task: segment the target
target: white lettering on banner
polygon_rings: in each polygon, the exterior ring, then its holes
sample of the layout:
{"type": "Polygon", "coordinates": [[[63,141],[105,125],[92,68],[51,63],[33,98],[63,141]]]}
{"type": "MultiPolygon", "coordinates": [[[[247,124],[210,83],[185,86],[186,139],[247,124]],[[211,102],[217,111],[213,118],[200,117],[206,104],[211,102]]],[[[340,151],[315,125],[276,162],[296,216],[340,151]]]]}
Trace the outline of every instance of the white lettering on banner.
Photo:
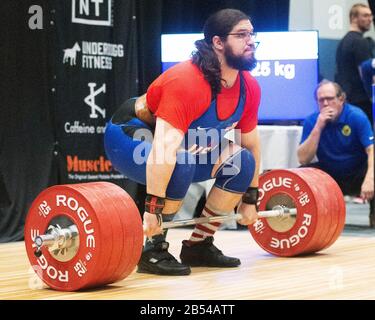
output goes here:
{"type": "Polygon", "coordinates": [[[103,26],[112,26],[112,0],[72,0],[72,22],[74,23],[90,25],[103,26]]]}
{"type": "Polygon", "coordinates": [[[112,58],[108,57],[85,56],[84,56],[82,58],[82,67],[88,69],[103,69],[112,70],[112,58]]]}
{"type": "Polygon", "coordinates": [[[121,44],[114,44],[102,42],[92,42],[82,41],[82,53],[88,55],[101,55],[115,57],[123,57],[124,55],[123,45],[121,44]]]}
{"type": "Polygon", "coordinates": [[[72,66],[76,65],[77,57],[77,52],[82,52],[82,60],[81,64],[82,68],[87,69],[99,69],[112,70],[113,66],[113,58],[124,58],[124,46],[121,44],[117,44],[102,42],[94,42],[82,41],[81,47],[77,42],[70,48],[63,49],[64,54],[63,59],[63,63],[66,63],[72,66]]]}
{"type": "Polygon", "coordinates": [[[95,132],[96,131],[94,126],[86,126],[85,123],[82,123],[82,124],[78,121],[74,121],[74,124],[69,123],[71,122],[66,122],[64,126],[65,132],[68,133],[90,134],[94,134],[95,132]]]}
{"type": "Polygon", "coordinates": [[[78,43],[76,42],[72,48],[63,49],[64,52],[63,63],[69,62],[70,65],[76,65],[76,60],[77,52],[80,52],[81,50],[81,49],[78,43]]]}
{"type": "Polygon", "coordinates": [[[76,174],[69,173],[68,176],[69,179],[74,180],[82,181],[95,180],[101,179],[102,180],[106,180],[110,179],[115,180],[120,180],[127,179],[127,177],[121,174],[76,174]]]}
{"type": "Polygon", "coordinates": [[[104,126],[92,126],[87,125],[84,123],[80,123],[80,121],[75,121],[72,123],[67,121],[64,125],[64,131],[69,134],[104,134],[105,132],[106,127],[104,126]]]}
{"type": "Polygon", "coordinates": [[[96,91],[95,88],[98,85],[95,83],[87,83],[90,88],[90,95],[87,96],[84,100],[85,103],[91,107],[91,111],[90,118],[98,118],[98,116],[97,112],[99,112],[104,119],[106,114],[106,109],[101,109],[95,102],[95,97],[101,93],[105,93],[106,91],[106,84],[104,84],[99,88],[96,91]]]}

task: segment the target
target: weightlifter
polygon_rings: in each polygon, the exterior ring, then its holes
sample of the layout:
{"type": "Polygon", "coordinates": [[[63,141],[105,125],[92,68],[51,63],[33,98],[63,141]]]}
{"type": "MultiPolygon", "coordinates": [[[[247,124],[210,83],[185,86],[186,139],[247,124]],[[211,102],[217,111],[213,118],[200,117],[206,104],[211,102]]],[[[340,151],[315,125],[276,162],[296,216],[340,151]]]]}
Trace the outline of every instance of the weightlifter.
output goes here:
{"type": "Polygon", "coordinates": [[[213,243],[213,236],[220,227],[220,223],[197,224],[189,240],[183,240],[179,263],[168,251],[168,244],[160,226],[162,222],[171,221],[180,207],[190,184],[214,178],[214,182],[201,216],[216,216],[231,212],[236,206],[243,217],[239,222],[244,225],[252,224],[258,218],[256,206],[258,194],[258,177],[260,153],[259,139],[257,130],[258,108],[260,100],[260,87],[248,71],[255,67],[255,33],[249,17],[241,11],[225,8],[209,17],[204,26],[204,39],[196,41],[196,48],[191,59],[174,65],[155,80],[143,96],[127,100],[116,112],[107,126],[105,133],[105,150],[114,167],[129,178],[146,186],[147,194],[145,202],[144,226],[147,237],[138,267],[138,272],[167,275],[190,275],[190,266],[225,267],[236,267],[241,264],[239,259],[224,255],[213,243]],[[235,142],[230,142],[223,137],[231,129],[235,129],[235,142]]]}

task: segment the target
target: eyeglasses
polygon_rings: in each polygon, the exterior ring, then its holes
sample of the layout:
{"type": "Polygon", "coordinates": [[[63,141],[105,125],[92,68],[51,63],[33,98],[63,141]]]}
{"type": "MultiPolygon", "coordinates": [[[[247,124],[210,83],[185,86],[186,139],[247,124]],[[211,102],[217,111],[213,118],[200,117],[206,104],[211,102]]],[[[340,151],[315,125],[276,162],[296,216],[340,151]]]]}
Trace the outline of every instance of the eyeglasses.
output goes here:
{"type": "MultiPolygon", "coordinates": [[[[229,35],[233,35],[242,40],[246,40],[247,41],[251,39],[254,40],[256,39],[257,34],[258,33],[254,32],[242,31],[244,32],[230,33],[226,34],[229,35]]],[[[259,45],[259,42],[258,43],[259,45]]]]}
{"type": "Polygon", "coordinates": [[[331,96],[327,97],[322,97],[317,100],[319,104],[323,104],[326,99],[328,103],[329,102],[333,101],[336,97],[337,96],[331,96]]]}

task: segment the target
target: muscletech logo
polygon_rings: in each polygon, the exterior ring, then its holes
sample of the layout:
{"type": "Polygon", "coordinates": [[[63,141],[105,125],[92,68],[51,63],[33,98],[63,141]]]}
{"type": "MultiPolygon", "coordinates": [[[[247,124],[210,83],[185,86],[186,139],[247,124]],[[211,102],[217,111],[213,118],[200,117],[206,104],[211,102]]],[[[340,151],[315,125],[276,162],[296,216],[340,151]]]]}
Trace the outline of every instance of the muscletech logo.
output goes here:
{"type": "Polygon", "coordinates": [[[77,155],[71,156],[73,155],[67,155],[67,171],[70,172],[83,173],[94,172],[99,173],[99,172],[103,173],[107,173],[112,172],[113,166],[112,168],[112,163],[103,156],[100,156],[99,159],[80,159],[77,155]]]}
{"type": "Polygon", "coordinates": [[[72,0],[72,23],[99,26],[112,26],[112,0],[72,0]]]}

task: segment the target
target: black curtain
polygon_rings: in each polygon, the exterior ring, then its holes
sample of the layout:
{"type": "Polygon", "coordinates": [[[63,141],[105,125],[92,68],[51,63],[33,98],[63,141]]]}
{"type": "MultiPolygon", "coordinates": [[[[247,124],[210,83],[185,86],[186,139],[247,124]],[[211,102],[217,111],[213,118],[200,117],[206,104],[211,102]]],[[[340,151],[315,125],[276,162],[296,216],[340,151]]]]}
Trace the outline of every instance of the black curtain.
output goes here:
{"type": "Polygon", "coordinates": [[[375,0],[368,0],[369,6],[374,16],[373,17],[373,23],[375,27],[375,0]]]}
{"type": "Polygon", "coordinates": [[[138,81],[136,1],[105,0],[99,4],[100,16],[96,16],[97,7],[91,1],[71,0],[24,0],[20,1],[1,0],[1,81],[0,165],[0,242],[23,240],[23,228],[27,211],[35,197],[47,187],[56,184],[104,180],[115,182],[125,188],[134,189],[134,185],[111,168],[103,171],[101,166],[96,166],[93,170],[85,167],[85,161],[106,161],[103,148],[103,133],[99,132],[121,102],[130,97],[138,94],[138,81]],[[85,52],[84,47],[89,51],[106,43],[114,45],[117,51],[122,44],[123,55],[109,53],[85,52]],[[29,21],[37,12],[29,9],[33,6],[38,6],[42,13],[42,24],[40,29],[30,29],[29,21]],[[93,128],[96,132],[92,134],[84,134],[72,129],[76,123],[93,128]],[[96,109],[97,117],[91,117],[91,106],[95,105],[106,111],[104,115],[96,109]],[[83,160],[75,167],[69,166],[69,159],[83,160]],[[74,45],[78,45],[79,51],[67,53],[65,49],[73,49],[74,45]],[[100,88],[106,88],[99,94],[89,95],[100,88]],[[100,62],[87,66],[90,59],[100,62]],[[105,25],[99,25],[104,21],[105,25]]]}
{"type": "MultiPolygon", "coordinates": [[[[49,50],[50,33],[47,27],[41,30],[30,30],[28,23],[30,17],[28,13],[29,7],[35,4],[47,8],[48,1],[2,1],[2,19],[5,24],[2,28],[1,67],[1,122],[0,171],[4,181],[4,186],[9,196],[10,203],[0,209],[0,242],[19,240],[23,238],[23,227],[26,209],[37,194],[47,186],[57,182],[53,173],[53,163],[54,129],[51,113],[50,102],[50,92],[46,89],[46,85],[51,80],[49,70],[50,59],[49,50]]],[[[48,21],[48,10],[44,10],[44,21],[48,21]]]]}
{"type": "Polygon", "coordinates": [[[204,1],[194,0],[167,0],[163,1],[162,24],[162,30],[164,33],[189,32],[200,32],[207,17],[211,14],[218,10],[226,8],[232,8],[241,10],[250,16],[255,29],[258,31],[283,31],[288,29],[289,1],[282,0],[278,1],[230,0],[208,0],[204,1]]]}

